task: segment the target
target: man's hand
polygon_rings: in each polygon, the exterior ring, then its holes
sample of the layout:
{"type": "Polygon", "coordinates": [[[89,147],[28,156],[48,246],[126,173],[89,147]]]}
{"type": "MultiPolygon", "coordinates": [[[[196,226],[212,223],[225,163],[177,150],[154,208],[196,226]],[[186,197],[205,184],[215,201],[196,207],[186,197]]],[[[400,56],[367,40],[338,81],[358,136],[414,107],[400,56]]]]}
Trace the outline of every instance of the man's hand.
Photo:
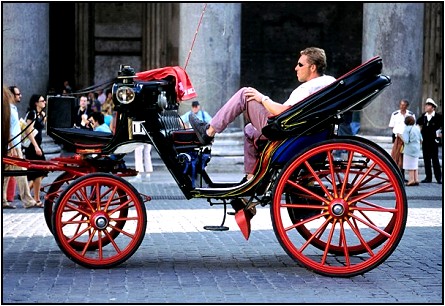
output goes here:
{"type": "Polygon", "coordinates": [[[254,88],[248,87],[247,87],[245,91],[246,101],[250,102],[251,101],[255,101],[261,103],[262,99],[264,95],[254,88]]]}

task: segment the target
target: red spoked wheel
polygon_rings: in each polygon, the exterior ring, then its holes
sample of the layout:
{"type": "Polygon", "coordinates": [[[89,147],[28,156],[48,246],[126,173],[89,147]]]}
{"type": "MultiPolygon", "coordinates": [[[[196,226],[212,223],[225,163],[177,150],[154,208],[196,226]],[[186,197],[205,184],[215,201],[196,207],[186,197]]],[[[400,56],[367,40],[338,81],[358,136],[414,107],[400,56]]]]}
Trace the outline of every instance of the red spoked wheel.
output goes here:
{"type": "Polygon", "coordinates": [[[79,178],[70,184],[60,196],[55,204],[52,222],[54,236],[61,250],[73,261],[88,268],[109,268],[120,264],[130,258],[139,247],[144,237],[146,228],[146,210],[141,196],[133,186],[122,178],[105,173],[94,173],[79,178]]]}
{"type": "Polygon", "coordinates": [[[364,273],[380,265],[394,251],[401,239],[405,228],[407,215],[407,201],[403,181],[395,168],[380,151],[360,141],[343,139],[325,141],[308,148],[288,163],[282,170],[274,187],[271,209],[272,222],[276,236],[288,255],[309,269],[323,275],[348,277],[364,273]],[[342,159],[334,157],[338,151],[342,151],[342,159]]]}
{"type": "Polygon", "coordinates": [[[52,232],[52,220],[53,206],[57,199],[60,195],[71,182],[77,178],[77,176],[73,174],[67,172],[63,172],[55,179],[48,189],[45,199],[44,206],[44,213],[45,221],[50,231],[52,232]]]}

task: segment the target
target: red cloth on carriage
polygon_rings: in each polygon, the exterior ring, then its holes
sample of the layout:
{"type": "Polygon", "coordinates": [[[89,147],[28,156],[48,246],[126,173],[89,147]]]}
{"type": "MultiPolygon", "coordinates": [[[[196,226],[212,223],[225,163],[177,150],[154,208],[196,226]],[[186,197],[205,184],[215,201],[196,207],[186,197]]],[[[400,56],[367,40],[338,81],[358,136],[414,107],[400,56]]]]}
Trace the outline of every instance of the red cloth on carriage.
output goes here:
{"type": "Polygon", "coordinates": [[[182,68],[178,66],[169,66],[165,67],[136,73],[137,79],[143,81],[147,81],[159,79],[163,79],[169,76],[175,77],[176,81],[176,89],[177,97],[178,101],[183,101],[198,97],[188,75],[186,71],[182,68]]]}

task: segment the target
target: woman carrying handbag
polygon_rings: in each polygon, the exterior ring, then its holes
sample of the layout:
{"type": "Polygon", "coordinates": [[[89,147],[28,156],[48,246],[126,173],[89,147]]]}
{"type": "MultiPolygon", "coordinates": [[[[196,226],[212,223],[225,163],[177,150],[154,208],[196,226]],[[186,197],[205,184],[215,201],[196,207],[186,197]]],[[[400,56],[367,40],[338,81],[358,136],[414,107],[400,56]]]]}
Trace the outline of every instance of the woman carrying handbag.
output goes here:
{"type": "MultiPolygon", "coordinates": [[[[46,116],[44,110],[46,106],[46,99],[41,95],[35,94],[30,97],[28,111],[25,120],[31,131],[35,129],[38,134],[30,133],[29,136],[31,143],[25,150],[25,158],[31,160],[46,160],[44,153],[41,147],[42,141],[42,134],[46,121],[46,116]]],[[[30,190],[34,190],[33,195],[37,203],[36,206],[43,207],[43,204],[40,199],[40,190],[42,178],[48,174],[42,170],[37,172],[29,173],[27,177],[29,184],[30,190]]]]}

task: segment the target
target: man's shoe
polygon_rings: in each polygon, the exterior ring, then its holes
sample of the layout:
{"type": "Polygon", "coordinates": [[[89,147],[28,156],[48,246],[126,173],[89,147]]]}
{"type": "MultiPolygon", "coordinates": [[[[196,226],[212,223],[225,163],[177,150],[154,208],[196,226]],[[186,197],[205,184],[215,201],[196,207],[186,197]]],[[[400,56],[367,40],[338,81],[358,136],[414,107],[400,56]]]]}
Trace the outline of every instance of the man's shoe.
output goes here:
{"type": "Polygon", "coordinates": [[[422,183],[430,183],[433,181],[430,179],[425,179],[420,182],[422,183]]]}
{"type": "Polygon", "coordinates": [[[208,136],[206,132],[209,126],[210,125],[201,120],[197,118],[195,114],[191,112],[189,115],[189,121],[195,132],[198,138],[203,145],[207,145],[211,143],[213,141],[214,137],[212,137],[208,136]]]}

